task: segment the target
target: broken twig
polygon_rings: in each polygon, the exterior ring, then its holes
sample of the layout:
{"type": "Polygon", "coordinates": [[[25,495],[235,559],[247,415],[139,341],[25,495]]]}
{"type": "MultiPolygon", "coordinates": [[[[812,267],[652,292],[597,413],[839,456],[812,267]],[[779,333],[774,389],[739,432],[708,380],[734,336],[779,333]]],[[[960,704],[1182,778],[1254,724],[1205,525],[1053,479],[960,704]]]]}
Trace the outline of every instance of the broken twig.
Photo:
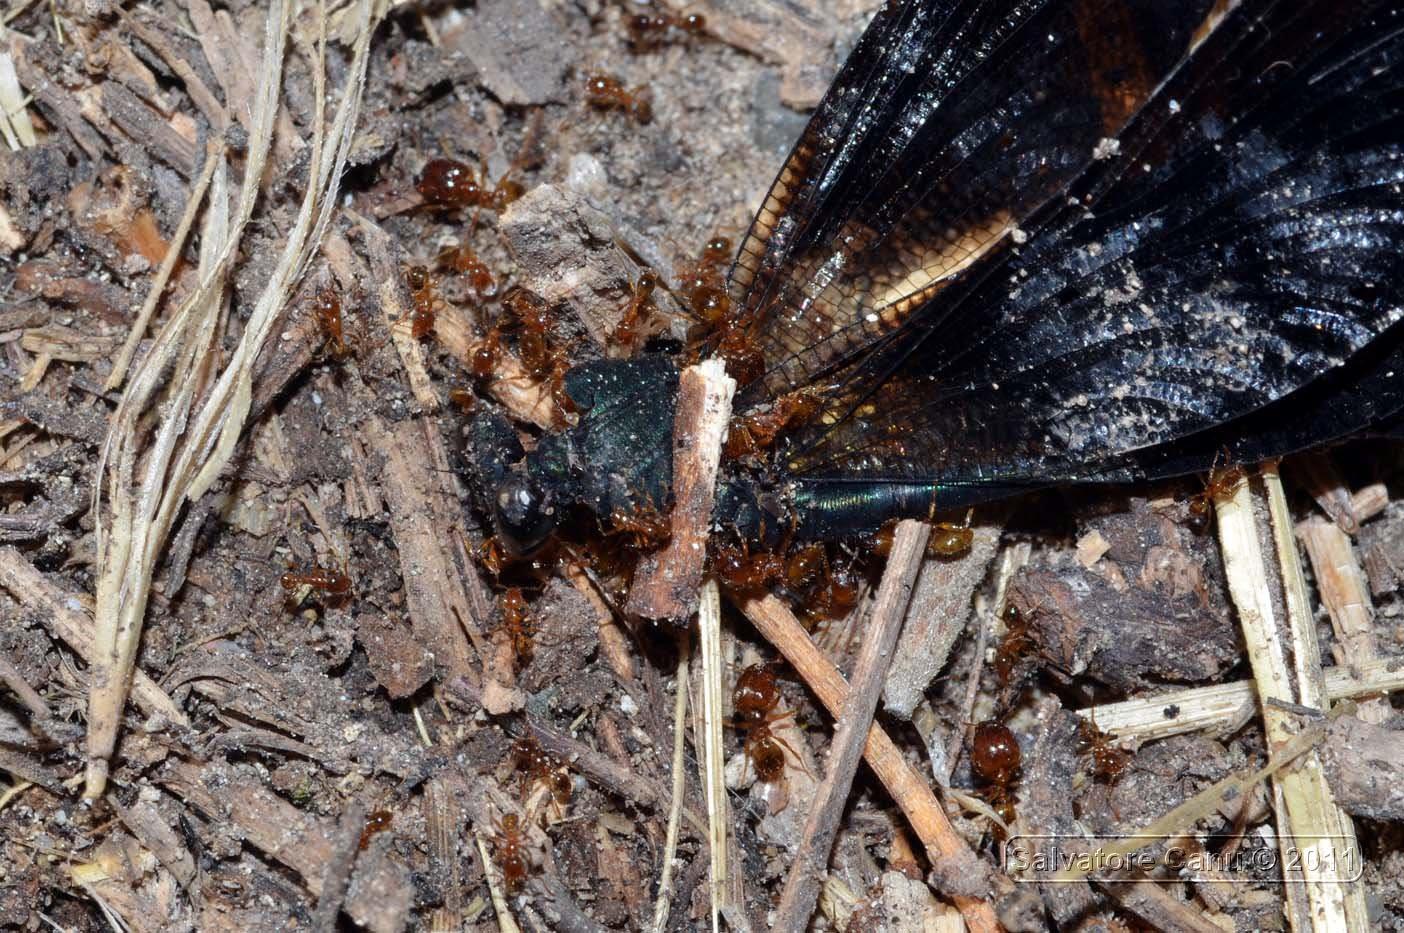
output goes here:
{"type": "Polygon", "coordinates": [[[923,523],[907,520],[897,526],[890,557],[855,666],[849,694],[838,716],[838,727],[829,754],[825,776],[816,793],[784,889],[772,929],[785,933],[800,933],[807,928],[817,902],[832,844],[873,718],[931,528],[923,523]]]}

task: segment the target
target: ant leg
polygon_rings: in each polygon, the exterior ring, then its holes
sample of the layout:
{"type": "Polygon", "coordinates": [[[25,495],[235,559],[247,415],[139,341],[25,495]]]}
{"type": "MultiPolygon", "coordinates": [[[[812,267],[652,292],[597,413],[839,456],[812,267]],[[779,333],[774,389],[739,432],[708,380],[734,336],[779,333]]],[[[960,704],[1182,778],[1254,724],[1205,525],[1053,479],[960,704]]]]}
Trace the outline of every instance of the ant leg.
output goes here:
{"type": "Polygon", "coordinates": [[[772,733],[770,737],[792,756],[802,771],[812,779],[817,779],[817,775],[812,771],[808,767],[804,760],[790,743],[782,737],[772,733]]]}

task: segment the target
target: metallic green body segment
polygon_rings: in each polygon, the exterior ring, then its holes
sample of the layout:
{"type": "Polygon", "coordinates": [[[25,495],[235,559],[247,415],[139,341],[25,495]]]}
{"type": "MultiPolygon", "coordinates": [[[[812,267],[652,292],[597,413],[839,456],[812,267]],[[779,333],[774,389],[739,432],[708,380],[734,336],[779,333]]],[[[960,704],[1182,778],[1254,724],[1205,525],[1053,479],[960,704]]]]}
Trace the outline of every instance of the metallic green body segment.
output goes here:
{"type": "MultiPolygon", "coordinates": [[[[794,537],[799,540],[830,540],[869,533],[889,520],[904,518],[925,518],[937,511],[963,507],[977,501],[988,501],[991,497],[991,489],[914,483],[893,483],[876,481],[802,480],[792,484],[787,507],[794,521],[794,537]]],[[[1026,491],[1028,487],[1010,488],[1009,494],[1026,491]]]]}

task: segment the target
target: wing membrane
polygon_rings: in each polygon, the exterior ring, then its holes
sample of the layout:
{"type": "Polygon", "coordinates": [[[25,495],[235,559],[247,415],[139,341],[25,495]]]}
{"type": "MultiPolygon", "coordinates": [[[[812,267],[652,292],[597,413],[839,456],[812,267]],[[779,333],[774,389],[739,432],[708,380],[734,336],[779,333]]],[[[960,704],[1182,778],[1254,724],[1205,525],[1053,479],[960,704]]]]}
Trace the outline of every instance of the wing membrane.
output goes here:
{"type": "MultiPolygon", "coordinates": [[[[828,409],[801,439],[789,468],[803,475],[930,480],[958,484],[1162,475],[1183,459],[1161,449],[1302,393],[1304,410],[1343,414],[1310,388],[1368,350],[1388,359],[1404,306],[1404,188],[1404,16],[1388,2],[1244,3],[1196,47],[1195,61],[1167,83],[1121,137],[1116,151],[1087,165],[1061,196],[1021,222],[1021,236],[971,264],[892,332],[878,338],[837,377],[828,409]]],[[[1262,456],[1305,444],[1303,430],[1259,424],[1260,441],[1242,440],[1240,450],[1262,456]]],[[[1384,417],[1401,403],[1397,389],[1370,418],[1384,417]]],[[[1404,374],[1385,366],[1376,380],[1389,387],[1404,374]]],[[[1329,423],[1313,429],[1319,440],[1334,436],[1329,423]]]]}
{"type": "Polygon", "coordinates": [[[1211,23],[1214,0],[981,0],[890,3],[860,40],[776,181],[744,244],[732,275],[743,325],[764,352],[769,372],[748,395],[754,400],[805,384],[901,327],[939,292],[1019,232],[1022,221],[1077,178],[1187,57],[1211,23]]]}

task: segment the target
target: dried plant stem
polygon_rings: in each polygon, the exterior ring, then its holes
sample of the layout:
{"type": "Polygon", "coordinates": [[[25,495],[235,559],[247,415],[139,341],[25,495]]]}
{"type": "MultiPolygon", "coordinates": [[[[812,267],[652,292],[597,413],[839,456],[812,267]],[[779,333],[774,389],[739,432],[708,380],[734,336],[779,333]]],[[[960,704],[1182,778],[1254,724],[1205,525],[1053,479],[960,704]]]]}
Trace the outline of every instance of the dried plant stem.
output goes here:
{"type": "MultiPolygon", "coordinates": [[[[1296,740],[1301,726],[1296,716],[1273,704],[1274,699],[1298,707],[1324,710],[1326,699],[1316,635],[1290,519],[1275,464],[1261,471],[1267,522],[1261,521],[1252,486],[1247,480],[1215,496],[1219,535],[1230,592],[1238,612],[1260,702],[1269,749],[1276,753],[1296,740]],[[1276,554],[1275,566],[1267,563],[1265,541],[1276,554]]],[[[1297,930],[1333,931],[1368,927],[1362,891],[1344,874],[1351,855],[1337,846],[1355,846],[1353,825],[1335,803],[1317,754],[1308,753],[1296,767],[1274,778],[1274,800],[1284,864],[1299,865],[1298,884],[1288,884],[1286,902],[1288,919],[1297,930]]]]}
{"type": "MultiPolygon", "coordinates": [[[[1094,717],[1098,728],[1115,736],[1145,740],[1213,729],[1236,721],[1243,706],[1257,702],[1254,681],[1237,681],[1232,683],[1176,691],[1078,710],[1078,715],[1090,720],[1094,717]]],[[[1338,666],[1324,669],[1326,697],[1333,700],[1404,691],[1404,669],[1391,660],[1377,659],[1353,668],[1338,666]]]]}
{"type": "Polygon", "coordinates": [[[652,927],[655,933],[663,933],[671,909],[673,876],[686,784],[685,769],[686,719],[690,650],[689,632],[683,629],[678,638],[678,660],[675,677],[676,691],[674,715],[674,738],[671,795],[661,874],[652,927]]]}
{"type": "MultiPolygon", "coordinates": [[[[26,108],[28,101],[20,85],[12,57],[9,50],[0,51],[0,131],[12,151],[37,146],[37,137],[31,120],[26,108]]],[[[3,22],[8,22],[19,8],[5,17],[3,22]]]]}
{"type": "MultiPolygon", "coordinates": [[[[48,614],[47,621],[53,635],[65,643],[90,666],[95,666],[97,657],[92,620],[82,608],[78,596],[57,586],[25,560],[17,549],[3,546],[0,550],[0,587],[10,592],[20,605],[48,614]]],[[[186,716],[162,688],[138,670],[133,676],[132,699],[137,708],[148,715],[159,715],[178,725],[189,725],[186,716]]]]}
{"type": "Polygon", "coordinates": [[[312,918],[311,928],[318,933],[333,933],[351,881],[351,874],[358,852],[358,843],[366,823],[368,809],[364,800],[352,799],[346,804],[333,836],[333,856],[327,863],[322,876],[322,888],[312,918]]]}
{"type": "Polygon", "coordinates": [[[0,649],[0,684],[5,685],[28,710],[37,721],[42,723],[52,715],[42,696],[26,681],[22,673],[9,659],[2,649],[0,649]]]}
{"type": "Polygon", "coordinates": [[[675,502],[670,517],[670,539],[663,549],[640,563],[625,606],[626,614],[654,620],[668,619],[681,624],[695,611],[705,561],[707,537],[711,521],[722,445],[727,434],[736,382],[726,374],[722,361],[711,359],[687,368],[680,377],[673,436],[673,490],[675,502]]]}
{"type": "Polygon", "coordinates": [[[838,726],[827,760],[824,778],[816,791],[785,885],[772,929],[784,933],[802,933],[809,925],[823,881],[831,849],[872,722],[931,529],[923,523],[909,520],[897,525],[890,557],[856,663],[849,693],[838,714],[838,726]]]}
{"type": "MultiPolygon", "coordinates": [[[[952,864],[969,865],[976,869],[983,865],[952,826],[942,806],[924,778],[908,762],[882,727],[874,723],[868,729],[864,751],[866,760],[904,814],[933,865],[952,864]]],[[[740,607],[757,629],[788,661],[829,712],[837,716],[849,697],[849,686],[837,668],[823,655],[795,616],[777,597],[749,600],[740,607]]],[[[1000,929],[991,906],[984,898],[954,897],[970,930],[992,933],[1000,929]]],[[[1004,878],[1002,886],[1011,884],[1004,878]]]]}
{"type": "Polygon", "coordinates": [[[212,139],[207,147],[205,165],[190,194],[185,211],[167,248],[166,254],[152,279],[149,290],[125,343],[120,350],[104,387],[109,393],[121,386],[131,362],[179,260],[216,169],[224,159],[225,151],[222,139],[212,139]]]}
{"type": "Polygon", "coordinates": [[[703,741],[702,774],[707,810],[708,838],[710,855],[709,878],[712,930],[720,931],[720,914],[727,901],[726,893],[729,810],[724,779],[724,750],[722,739],[724,712],[722,685],[725,664],[721,644],[719,593],[715,581],[708,580],[702,585],[698,610],[699,641],[701,648],[702,737],[703,741]]]}
{"type": "Polygon", "coordinates": [[[242,236],[260,199],[282,87],[282,68],[292,7],[290,0],[274,0],[268,14],[242,187],[232,221],[225,215],[224,160],[217,159],[202,236],[199,283],[185,302],[170,315],[133,373],[115,413],[98,469],[107,479],[95,487],[99,568],[95,654],[90,687],[85,798],[102,795],[131,678],[154,569],[182,506],[206,493],[232,455],[251,412],[253,363],[272,334],[294,287],[313,258],[335,208],[337,183],[350,148],[375,21],[369,0],[359,3],[359,31],[347,82],[324,147],[312,153],[305,196],[284,247],[253,307],[237,345],[220,367],[218,339],[226,324],[229,282],[242,236]],[[110,513],[104,524],[102,506],[106,497],[110,513]]]}
{"type": "Polygon", "coordinates": [[[489,870],[485,870],[484,875],[489,888],[490,896],[498,922],[499,928],[503,933],[520,933],[520,928],[512,916],[509,905],[499,882],[500,869],[495,866],[480,835],[474,829],[473,836],[483,866],[494,866],[489,870]]]}

